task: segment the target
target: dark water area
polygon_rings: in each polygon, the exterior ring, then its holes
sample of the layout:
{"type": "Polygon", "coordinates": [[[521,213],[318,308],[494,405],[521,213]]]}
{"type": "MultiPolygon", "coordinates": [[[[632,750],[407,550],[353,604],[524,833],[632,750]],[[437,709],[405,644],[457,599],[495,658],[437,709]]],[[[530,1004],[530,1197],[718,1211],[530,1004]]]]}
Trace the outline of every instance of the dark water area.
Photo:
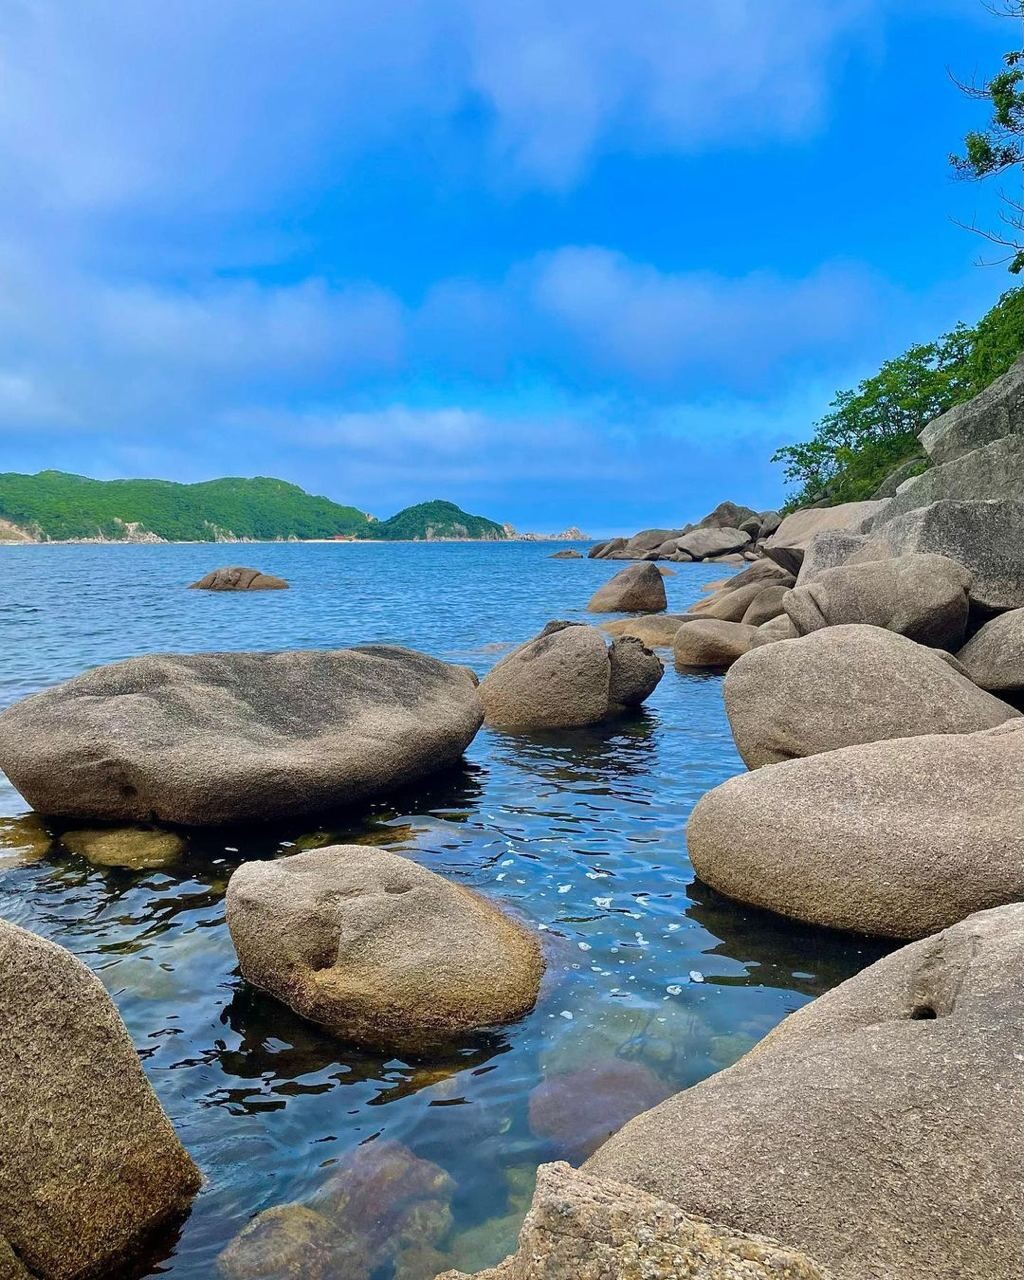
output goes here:
{"type": "MultiPolygon", "coordinates": [[[[446,1203],[430,1222],[428,1250],[370,1247],[373,1280],[429,1280],[443,1264],[472,1269],[495,1263],[512,1247],[539,1162],[581,1156],[632,1114],[730,1064],[792,1011],[881,955],[875,944],[796,926],[732,903],[695,882],[685,849],[685,819],[703,792],[742,769],[725,720],[719,677],[679,673],[670,665],[644,711],[599,729],[515,735],[481,730],[459,770],[365,808],[304,823],[192,835],[180,862],[144,872],[95,866],[19,820],[26,805],[0,774],[0,915],[71,948],[99,975],[124,1017],[150,1079],[206,1180],[189,1219],[160,1248],[149,1272],[189,1280],[213,1275],[215,1257],[256,1212],[275,1205],[316,1202],[337,1175],[392,1142],[445,1171],[446,1203]],[[369,843],[400,852],[499,901],[539,929],[550,964],[540,1003],[522,1022],[459,1045],[443,1061],[413,1062],[366,1053],[333,1040],[239,980],[223,915],[224,886],[238,863],[337,842],[369,843]]],[[[91,666],[145,652],[339,647],[372,640],[404,644],[484,672],[507,650],[555,618],[582,618],[590,594],[620,565],[550,559],[550,545],[507,544],[0,547],[0,706],[91,666]],[[252,595],[190,592],[183,588],[212,568],[232,561],[252,564],[291,581],[291,591],[252,595]]],[[[724,566],[683,565],[666,581],[670,611],[685,609],[724,566]]],[[[388,1206],[352,1204],[349,1231],[377,1241],[388,1206]]]]}

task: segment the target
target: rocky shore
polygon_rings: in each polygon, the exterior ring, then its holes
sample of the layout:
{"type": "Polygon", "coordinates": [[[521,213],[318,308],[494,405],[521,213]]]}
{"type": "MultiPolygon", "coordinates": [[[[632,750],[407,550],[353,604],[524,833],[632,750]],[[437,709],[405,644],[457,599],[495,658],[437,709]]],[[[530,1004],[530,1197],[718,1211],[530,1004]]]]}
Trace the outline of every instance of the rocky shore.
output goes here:
{"type": "MultiPolygon", "coordinates": [[[[543,1165],[515,1254],[479,1280],[770,1280],[1017,1280],[1024,1248],[1024,471],[1021,362],[980,397],[933,422],[921,436],[934,466],[870,501],[780,515],[723,503],[696,525],[648,531],[592,547],[591,558],[631,561],[591,595],[568,602],[581,611],[630,615],[595,625],[557,620],[497,663],[481,682],[465,668],[389,645],[318,651],[144,656],[98,668],[16,703],[0,715],[0,766],[41,819],[69,823],[86,857],[151,868],[173,853],[174,829],[279,819],[382,796],[457,761],[485,721],[507,734],[591,726],[635,713],[665,675],[655,649],[670,650],[677,670],[722,672],[726,713],[746,771],[703,795],[686,828],[690,860],[702,883],[740,904],[818,928],[888,939],[899,948],[789,1017],[733,1065],[670,1097],[654,1086],[635,1119],[618,1116],[579,1144],[583,1168],[543,1165]],[[661,560],[736,566],[687,612],[669,616],[661,560]]],[[[153,1236],[187,1212],[201,1177],[156,1099],[113,1004],[90,972],[61,947],[0,922],[0,1130],[0,1278],[62,1280],[131,1273],[153,1236]]],[[[241,863],[227,885],[226,916],[244,980],[339,1040],[432,1060],[466,1035],[527,1017],[556,961],[529,920],[398,854],[349,844],[241,863]]],[[[225,1280],[455,1276],[443,1247],[451,1226],[449,1175],[397,1144],[382,1141],[350,1152],[314,1198],[259,1213],[218,1259],[225,1280]]],[[[564,1096],[537,1092],[530,1109],[539,1130],[565,1123],[564,1096]]]]}

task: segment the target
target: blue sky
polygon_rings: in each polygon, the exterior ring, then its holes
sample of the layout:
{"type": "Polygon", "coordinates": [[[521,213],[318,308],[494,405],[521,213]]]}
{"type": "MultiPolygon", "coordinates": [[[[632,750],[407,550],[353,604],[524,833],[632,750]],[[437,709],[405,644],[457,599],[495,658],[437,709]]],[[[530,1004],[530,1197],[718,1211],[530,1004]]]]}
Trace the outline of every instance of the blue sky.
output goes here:
{"type": "Polygon", "coordinates": [[[0,470],[59,468],[104,477],[151,474],[188,481],[226,474],[275,474],[383,516],[411,502],[442,496],[525,529],[556,530],[574,522],[595,533],[683,523],[726,497],[763,508],[781,501],[782,477],[769,458],[776,445],[805,436],[831,396],[907,345],[979,315],[1010,282],[1002,269],[975,266],[983,246],[951,221],[990,213],[992,193],[951,181],[945,157],[983,114],[949,80],[989,74],[1016,33],[974,0],[384,0],[5,0],[0,18],[0,470]]]}

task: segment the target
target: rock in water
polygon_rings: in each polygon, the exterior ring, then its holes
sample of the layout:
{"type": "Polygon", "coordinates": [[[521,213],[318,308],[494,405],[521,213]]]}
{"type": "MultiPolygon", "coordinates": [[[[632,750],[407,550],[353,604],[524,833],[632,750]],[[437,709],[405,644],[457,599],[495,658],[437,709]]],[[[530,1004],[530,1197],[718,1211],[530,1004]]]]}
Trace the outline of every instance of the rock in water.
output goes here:
{"type": "Polygon", "coordinates": [[[267,575],[258,570],[245,567],[228,567],[216,569],[190,585],[190,589],[221,591],[275,590],[288,589],[289,585],[287,581],[273,575],[267,575]]]}
{"type": "Polygon", "coordinates": [[[332,846],[272,861],[243,863],[230,878],[226,900],[227,919],[243,977],[340,1038],[374,1048],[420,1052],[438,1048],[475,1029],[512,1021],[529,1011],[536,1001],[544,961],[534,935],[488,900],[396,854],[366,846],[332,846]]]}
{"type": "Polygon", "coordinates": [[[598,630],[578,623],[550,622],[541,634],[502,659],[481,682],[479,695],[488,723],[508,728],[569,728],[594,724],[641,704],[658,684],[664,672],[660,661],[640,640],[630,637],[616,638],[609,647],[598,630]]]}
{"type": "Polygon", "coordinates": [[[587,607],[590,612],[657,612],[667,608],[667,599],[662,578],[654,562],[642,562],[623,569],[593,595],[587,607]]]}
{"type": "Polygon", "coordinates": [[[968,616],[971,575],[963,566],[941,555],[914,555],[850,565],[821,571],[816,580],[787,592],[783,607],[798,631],[804,635],[831,625],[862,623],[896,631],[924,645],[957,650],[962,644],[968,616]]]}
{"type": "Polygon", "coordinates": [[[624,619],[619,619],[600,624],[601,630],[615,637],[631,637],[637,639],[650,648],[671,647],[678,629],[683,622],[683,615],[674,615],[665,613],[624,619]]]}
{"type": "Polygon", "coordinates": [[[726,709],[737,748],[749,769],[861,743],[931,734],[963,734],[993,727],[1021,714],[981,689],[951,667],[942,654],[880,627],[850,625],[826,628],[786,644],[754,647],[728,671],[724,684],[726,709]]]}
{"type": "Polygon", "coordinates": [[[704,795],[690,817],[687,838],[691,862],[701,880],[729,897],[812,924],[893,938],[915,938],[942,929],[981,909],[1024,898],[1024,720],[1017,718],[983,732],[902,738],[849,747],[791,760],[733,778],[704,795]]]}
{"type": "Polygon", "coordinates": [[[980,913],[934,937],[896,951],[793,1014],[739,1063],[676,1096],[626,1125],[590,1158],[584,1172],[637,1185],[695,1215],[725,1221],[738,1230],[768,1235],[817,1259],[841,1280],[1013,1280],[1024,1255],[1024,1020],[1020,1019],[1024,944],[1024,904],[980,913]]]}
{"type": "Polygon", "coordinates": [[[156,1229],[185,1212],[200,1184],[200,1175],[176,1136],[140,1066],[134,1046],[103,986],[70,951],[0,920],[0,1150],[0,1244],[6,1243],[31,1275],[42,1280],[70,1280],[109,1272],[129,1262],[156,1229]]]}
{"type": "MultiPolygon", "coordinates": [[[[769,1239],[749,1235],[690,1216],[676,1206],[636,1188],[570,1168],[567,1164],[548,1164],[540,1167],[533,1202],[520,1234],[518,1253],[497,1268],[478,1273],[477,1280],[752,1280],[830,1280],[828,1274],[809,1259],[769,1239]]],[[[460,1272],[447,1272],[436,1280],[470,1280],[460,1272]]]]}
{"type": "Polygon", "coordinates": [[[344,650],[145,656],[101,667],[14,704],[0,715],[0,767],[35,810],[50,815],[127,822],[159,821],[194,826],[297,816],[379,795],[456,762],[479,728],[483,713],[468,671],[402,648],[373,645],[344,650]]]}
{"type": "Polygon", "coordinates": [[[741,623],[712,619],[696,618],[682,624],[677,631],[673,643],[673,651],[676,663],[682,667],[705,668],[720,670],[728,667],[749,649],[758,629],[741,623]]]}
{"type": "Polygon", "coordinates": [[[180,860],[186,849],[184,838],[172,832],[129,827],[75,830],[62,833],[61,842],[66,848],[95,865],[136,870],[160,868],[180,860]]]}
{"type": "Polygon", "coordinates": [[[552,553],[548,558],[559,559],[579,559],[583,558],[581,553],[577,550],[573,549],[565,549],[552,553]]]}

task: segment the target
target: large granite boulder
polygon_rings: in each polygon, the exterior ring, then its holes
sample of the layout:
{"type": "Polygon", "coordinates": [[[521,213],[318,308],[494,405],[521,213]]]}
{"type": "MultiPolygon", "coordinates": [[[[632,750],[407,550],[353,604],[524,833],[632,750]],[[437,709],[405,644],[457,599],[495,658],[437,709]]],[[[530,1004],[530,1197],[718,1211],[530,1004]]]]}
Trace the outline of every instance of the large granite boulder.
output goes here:
{"type": "Polygon", "coordinates": [[[822,530],[813,536],[806,550],[796,580],[796,585],[804,585],[816,580],[824,571],[844,565],[869,542],[867,535],[844,529],[822,530]]]}
{"type": "Polygon", "coordinates": [[[625,559],[642,559],[651,553],[656,553],[666,543],[672,543],[672,550],[675,550],[675,541],[681,533],[680,529],[671,530],[665,529],[648,529],[635,534],[615,554],[625,559]]]}
{"type": "MultiPolygon", "coordinates": [[[[807,1258],[771,1240],[738,1232],[688,1215],[677,1206],[633,1187],[577,1170],[561,1163],[540,1166],[533,1202],[520,1234],[518,1252],[498,1267],[477,1274],[476,1280],[829,1280],[828,1273],[807,1258]]],[[[464,1273],[446,1272],[436,1280],[470,1280],[464,1273]]]]}
{"type": "Polygon", "coordinates": [[[666,609],[667,603],[664,581],[655,564],[647,562],[631,565],[617,573],[593,595],[587,607],[590,612],[656,612],[666,609]]]}
{"type": "Polygon", "coordinates": [[[990,443],[930,469],[904,483],[896,494],[886,502],[874,518],[872,529],[876,530],[893,518],[920,507],[945,499],[976,500],[1019,499],[1024,492],[1024,434],[1018,434],[990,443]]]}
{"type": "Polygon", "coordinates": [[[724,589],[692,605],[688,612],[703,618],[716,618],[723,621],[737,622],[741,621],[749,605],[758,599],[764,588],[764,581],[755,581],[739,587],[724,589]]]}
{"type": "Polygon", "coordinates": [[[673,652],[676,663],[682,667],[720,669],[727,668],[749,649],[758,629],[741,623],[712,619],[695,618],[680,626],[673,642],[673,652]]]}
{"type": "Polygon", "coordinates": [[[270,861],[243,863],[230,878],[226,898],[227,921],[244,978],[336,1036],[359,1045],[390,1051],[428,1052],[456,1041],[468,1032],[517,1019],[534,1007],[544,962],[534,933],[483,897],[399,855],[369,846],[332,846],[270,861]]]}
{"type": "Polygon", "coordinates": [[[1006,1280],[1019,1276],[1024,1244],[1024,1023],[1021,1017],[1021,975],[1024,970],[1024,905],[1016,904],[970,917],[943,933],[895,952],[793,1014],[742,1060],[630,1122],[591,1157],[583,1171],[635,1185],[696,1215],[774,1238],[819,1260],[840,1280],[1006,1280]]]}
{"type": "Polygon", "coordinates": [[[596,543],[588,550],[588,558],[607,558],[616,553],[626,546],[627,539],[619,537],[596,543]]]}
{"type": "Polygon", "coordinates": [[[641,704],[653,691],[664,674],[661,662],[641,641],[631,636],[616,637],[609,646],[598,630],[578,623],[552,622],[541,634],[504,657],[481,681],[479,695],[487,723],[507,728],[569,728],[594,724],[641,704]]]}
{"type": "Polygon", "coordinates": [[[762,586],[747,606],[740,620],[745,624],[757,627],[784,614],[784,601],[789,589],[781,585],[776,586],[762,586]]]}
{"type": "Polygon", "coordinates": [[[958,653],[957,658],[972,681],[983,689],[1017,694],[1024,690],[1024,607],[999,615],[984,625],[958,653]]]}
{"type": "Polygon", "coordinates": [[[750,641],[749,648],[754,648],[784,640],[795,639],[800,635],[786,613],[782,612],[777,616],[759,625],[756,629],[755,634],[750,641]]]}
{"type": "Polygon", "coordinates": [[[831,507],[804,508],[787,515],[773,534],[766,540],[765,547],[766,553],[781,548],[805,552],[814,536],[825,530],[842,530],[859,532],[864,524],[874,516],[882,504],[874,501],[846,503],[831,507]]]}
{"type": "Polygon", "coordinates": [[[757,513],[747,506],[735,504],[730,501],[724,501],[699,521],[699,527],[705,527],[737,529],[745,522],[758,517],[757,513]]]}
{"type": "Polygon", "coordinates": [[[750,535],[736,528],[708,526],[695,529],[677,539],[677,548],[689,554],[695,559],[703,559],[739,551],[748,546],[751,540],[750,535]]]}
{"type": "Polygon", "coordinates": [[[634,637],[650,648],[671,647],[677,631],[684,620],[683,615],[659,614],[620,619],[600,624],[601,629],[614,637],[634,637]]]}
{"type": "Polygon", "coordinates": [[[1020,537],[1024,524],[1024,499],[987,501],[939,501],[891,519],[872,533],[866,545],[851,558],[850,564],[915,554],[941,555],[962,564],[972,575],[970,599],[982,608],[997,611],[1024,607],[1024,543],[1020,537]]]}
{"type": "Polygon", "coordinates": [[[921,646],[894,632],[873,626],[849,625],[826,628],[784,645],[754,647],[731,667],[724,682],[725,704],[736,746],[750,769],[861,743],[929,734],[962,734],[990,728],[1020,716],[1019,712],[981,689],[951,667],[939,651],[921,646]]]}
{"type": "Polygon", "coordinates": [[[215,591],[253,591],[286,589],[290,586],[286,581],[273,575],[269,575],[255,569],[244,567],[227,567],[214,570],[190,585],[191,589],[215,591]]]}
{"type": "Polygon", "coordinates": [[[0,920],[0,1151],[0,1274],[66,1280],[108,1273],[128,1265],[156,1230],[184,1213],[200,1185],[200,1174],[181,1145],[144,1074],[127,1031],[98,979],[66,949],[0,920]],[[27,1270],[3,1269],[3,1245],[27,1270]]]}
{"type": "Polygon", "coordinates": [[[1021,432],[1024,427],[1024,357],[1020,357],[1004,374],[971,400],[956,406],[931,421],[918,437],[934,464],[943,464],[1010,435],[1021,432]]]}
{"type": "Polygon", "coordinates": [[[858,623],[894,630],[921,644],[954,650],[963,643],[969,610],[970,573],[958,563],[943,556],[907,554],[894,559],[847,565],[822,571],[814,581],[787,592],[783,608],[799,632],[804,635],[824,627],[858,623]]]}
{"type": "Polygon", "coordinates": [[[727,579],[703,585],[702,591],[736,590],[754,583],[759,583],[763,586],[772,585],[781,585],[789,587],[795,585],[796,576],[769,559],[759,559],[727,579]]]}
{"type": "Polygon", "coordinates": [[[937,931],[978,910],[1024,898],[1024,719],[1018,718],[986,731],[884,740],[790,760],[731,779],[704,795],[690,817],[687,839],[693,869],[704,882],[729,897],[815,925],[895,938],[913,938],[937,931]]]}
{"type": "Polygon", "coordinates": [[[159,821],[193,826],[283,818],[317,811],[379,795],[456,762],[482,722],[482,710],[469,671],[408,650],[379,644],[344,650],[150,655],[100,667],[17,703],[0,714],[0,767],[33,808],[43,814],[125,822],[159,821]]]}

